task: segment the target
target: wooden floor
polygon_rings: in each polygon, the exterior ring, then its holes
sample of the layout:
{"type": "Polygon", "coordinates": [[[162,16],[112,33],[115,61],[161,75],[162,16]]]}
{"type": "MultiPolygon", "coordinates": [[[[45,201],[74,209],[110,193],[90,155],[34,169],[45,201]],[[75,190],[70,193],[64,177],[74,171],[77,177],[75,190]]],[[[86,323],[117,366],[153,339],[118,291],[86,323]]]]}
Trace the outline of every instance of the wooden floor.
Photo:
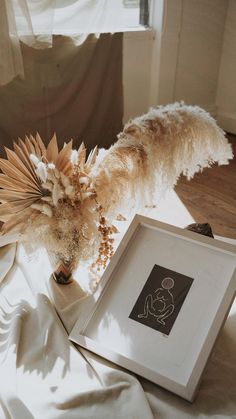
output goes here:
{"type": "Polygon", "coordinates": [[[223,166],[215,166],[209,169],[206,169],[200,174],[195,175],[191,181],[187,181],[184,177],[180,179],[175,189],[176,193],[192,216],[196,222],[202,223],[206,222],[210,223],[214,234],[220,235],[236,239],[236,136],[228,134],[228,138],[232,145],[234,152],[234,158],[229,165],[223,166]]]}

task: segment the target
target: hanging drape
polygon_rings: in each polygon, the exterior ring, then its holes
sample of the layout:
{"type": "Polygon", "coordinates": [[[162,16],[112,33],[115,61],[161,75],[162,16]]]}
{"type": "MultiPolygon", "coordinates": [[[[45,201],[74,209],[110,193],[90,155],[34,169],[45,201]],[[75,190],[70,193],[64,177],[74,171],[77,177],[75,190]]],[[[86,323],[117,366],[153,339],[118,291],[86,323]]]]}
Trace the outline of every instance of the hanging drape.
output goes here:
{"type": "Polygon", "coordinates": [[[123,106],[122,89],[122,34],[111,35],[110,33],[122,28],[122,20],[123,0],[0,0],[0,154],[4,155],[3,146],[11,146],[13,140],[30,133],[35,134],[37,130],[47,143],[56,131],[60,145],[71,137],[75,139],[75,145],[84,140],[89,150],[93,145],[109,146],[122,127],[123,106]]]}
{"type": "Polygon", "coordinates": [[[121,31],[124,26],[123,22],[124,12],[123,4],[122,0],[0,0],[0,86],[8,83],[16,76],[24,77],[24,69],[21,42],[29,46],[40,49],[50,47],[52,47],[52,39],[54,34],[73,36],[73,40],[75,44],[83,42],[90,33],[104,33],[121,31]]]}
{"type": "Polygon", "coordinates": [[[103,34],[97,39],[94,35],[90,35],[82,45],[76,47],[69,37],[55,36],[52,48],[40,50],[22,44],[22,52],[24,57],[25,79],[16,78],[6,85],[0,88],[0,154],[5,156],[4,146],[12,147],[12,141],[31,133],[34,135],[37,131],[47,143],[55,131],[61,147],[65,141],[73,137],[75,146],[84,141],[88,149],[96,145],[107,147],[115,140],[117,135],[122,129],[123,104],[122,89],[122,33],[112,34],[103,34]]]}

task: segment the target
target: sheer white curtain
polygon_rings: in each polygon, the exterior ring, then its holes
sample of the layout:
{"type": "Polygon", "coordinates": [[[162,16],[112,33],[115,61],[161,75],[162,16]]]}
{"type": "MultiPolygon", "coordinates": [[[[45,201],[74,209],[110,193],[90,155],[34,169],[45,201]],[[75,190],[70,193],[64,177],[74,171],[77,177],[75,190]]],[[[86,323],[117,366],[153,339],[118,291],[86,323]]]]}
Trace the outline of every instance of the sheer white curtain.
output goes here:
{"type": "Polygon", "coordinates": [[[52,46],[52,38],[53,34],[59,34],[72,36],[76,44],[83,42],[89,33],[95,33],[116,32],[121,30],[124,25],[123,22],[124,12],[122,0],[0,0],[0,86],[7,84],[16,76],[24,77],[24,68],[20,41],[34,48],[47,48],[52,46]]]}

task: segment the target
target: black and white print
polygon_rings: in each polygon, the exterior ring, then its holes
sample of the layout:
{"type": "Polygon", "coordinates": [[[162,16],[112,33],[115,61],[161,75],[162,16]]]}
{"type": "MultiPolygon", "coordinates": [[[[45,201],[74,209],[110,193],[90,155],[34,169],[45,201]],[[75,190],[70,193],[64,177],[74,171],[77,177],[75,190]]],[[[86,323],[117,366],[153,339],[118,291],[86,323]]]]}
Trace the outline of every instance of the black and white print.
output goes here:
{"type": "Polygon", "coordinates": [[[128,318],[130,318],[156,330],[166,335],[169,335],[172,328],[188,293],[194,279],[187,276],[155,264],[136,302],[128,318]]]}

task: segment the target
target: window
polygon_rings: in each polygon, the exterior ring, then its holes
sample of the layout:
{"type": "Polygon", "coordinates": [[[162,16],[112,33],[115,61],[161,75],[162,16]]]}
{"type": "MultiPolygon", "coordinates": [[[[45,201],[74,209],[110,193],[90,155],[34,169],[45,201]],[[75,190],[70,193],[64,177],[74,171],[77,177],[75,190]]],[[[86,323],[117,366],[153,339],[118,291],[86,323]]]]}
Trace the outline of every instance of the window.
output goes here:
{"type": "Polygon", "coordinates": [[[125,25],[127,28],[132,27],[134,28],[140,26],[140,25],[144,26],[148,26],[149,22],[149,0],[123,0],[124,14],[124,19],[125,25]]]}
{"type": "Polygon", "coordinates": [[[20,7],[18,0],[11,0],[15,13],[17,31],[20,36],[32,33],[36,35],[49,34],[81,34],[111,32],[123,32],[121,31],[140,29],[148,25],[149,11],[149,0],[56,0],[53,2],[46,0],[42,2],[39,0],[26,0],[24,8],[20,7]]]}

